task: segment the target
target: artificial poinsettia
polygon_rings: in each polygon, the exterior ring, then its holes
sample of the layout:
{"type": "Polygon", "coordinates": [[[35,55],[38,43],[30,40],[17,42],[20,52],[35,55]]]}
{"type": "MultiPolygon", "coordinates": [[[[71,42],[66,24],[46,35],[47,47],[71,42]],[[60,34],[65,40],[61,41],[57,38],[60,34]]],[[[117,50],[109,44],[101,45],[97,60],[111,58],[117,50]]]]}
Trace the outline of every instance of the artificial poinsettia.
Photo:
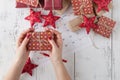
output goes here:
{"type": "Polygon", "coordinates": [[[30,15],[26,17],[25,18],[25,19],[30,21],[30,22],[32,28],[37,21],[39,23],[42,22],[40,18],[41,16],[41,12],[40,11],[36,12],[31,9],[30,10],[30,15]]]}
{"type": "Polygon", "coordinates": [[[100,12],[98,11],[104,10],[109,11],[108,4],[109,6],[109,3],[113,0],[93,0],[97,5],[98,6],[98,10],[96,11],[100,12]]]}
{"type": "Polygon", "coordinates": [[[32,63],[30,59],[31,58],[29,58],[26,63],[23,69],[22,73],[26,73],[26,72],[32,76],[32,70],[38,66],[38,65],[32,63]]]}
{"type": "Polygon", "coordinates": [[[87,34],[89,34],[91,28],[95,29],[96,27],[97,29],[97,24],[96,26],[95,21],[96,17],[88,18],[85,16],[83,16],[84,21],[82,21],[84,22],[80,24],[80,27],[82,27],[86,28],[87,34]]]}
{"type": "Polygon", "coordinates": [[[57,20],[61,17],[57,16],[54,16],[52,11],[50,11],[48,15],[42,15],[42,18],[45,19],[44,27],[45,27],[49,25],[53,26],[55,29],[56,27],[55,23],[56,21],[57,20]]]}

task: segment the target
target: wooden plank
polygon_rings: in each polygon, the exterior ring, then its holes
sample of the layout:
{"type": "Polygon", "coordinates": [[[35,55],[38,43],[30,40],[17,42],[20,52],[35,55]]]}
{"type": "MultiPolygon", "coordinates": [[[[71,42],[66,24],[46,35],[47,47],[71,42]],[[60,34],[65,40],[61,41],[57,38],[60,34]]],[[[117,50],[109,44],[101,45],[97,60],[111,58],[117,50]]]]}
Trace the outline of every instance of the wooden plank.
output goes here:
{"type": "MultiPolygon", "coordinates": [[[[61,32],[63,37],[63,44],[64,42],[63,49],[63,54],[62,52],[63,56],[64,59],[67,59],[68,62],[66,63],[64,63],[69,73],[72,78],[72,80],[74,80],[74,53],[71,40],[72,38],[72,36],[70,35],[74,34],[70,31],[69,30],[67,24],[70,18],[73,18],[73,15],[69,15],[71,14],[71,10],[69,11],[68,9],[68,15],[65,14],[61,16],[61,20],[60,18],[59,22],[57,22],[57,30],[61,32]]],[[[37,72],[37,80],[56,80],[56,74],[55,74],[53,66],[51,62],[49,60],[47,63],[47,61],[43,64],[39,66],[41,67],[38,67],[37,72]]],[[[40,61],[39,65],[41,63],[40,61]]]]}
{"type": "MultiPolygon", "coordinates": [[[[76,44],[75,53],[75,80],[111,80],[112,71],[111,70],[112,66],[111,68],[111,60],[112,56],[111,49],[111,38],[109,39],[107,39],[91,31],[90,35],[86,36],[85,33],[81,33],[79,34],[85,37],[79,37],[78,39],[79,41],[75,43],[81,44],[79,43],[84,41],[84,44],[79,45],[77,46],[76,44]],[[83,48],[84,45],[85,47],[83,48]],[[87,45],[88,43],[89,45],[87,45]],[[87,46],[85,46],[86,44],[87,46]]],[[[111,18],[111,12],[108,13],[104,15],[106,15],[106,16],[111,18]]]]}
{"type": "Polygon", "coordinates": [[[114,16],[112,16],[115,21],[117,21],[116,27],[115,28],[113,32],[113,36],[112,41],[113,39],[112,46],[112,51],[113,55],[112,53],[113,57],[112,58],[113,62],[111,63],[113,63],[113,67],[112,72],[113,70],[112,79],[113,80],[119,80],[120,78],[120,61],[119,63],[120,59],[120,35],[119,37],[120,31],[119,32],[120,28],[119,25],[120,27],[120,17],[119,16],[120,12],[120,8],[119,10],[120,4],[119,5],[120,1],[120,0],[114,0],[113,6],[114,4],[115,6],[113,8],[113,12],[112,10],[113,15],[114,16]]]}

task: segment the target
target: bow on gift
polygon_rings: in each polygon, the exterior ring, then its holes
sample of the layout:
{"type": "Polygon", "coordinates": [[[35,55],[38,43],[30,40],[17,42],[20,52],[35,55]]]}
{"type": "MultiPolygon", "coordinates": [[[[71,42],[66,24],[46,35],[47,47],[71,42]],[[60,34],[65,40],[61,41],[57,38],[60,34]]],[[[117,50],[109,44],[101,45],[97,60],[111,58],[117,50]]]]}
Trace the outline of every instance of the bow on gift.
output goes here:
{"type": "Polygon", "coordinates": [[[39,0],[17,0],[17,2],[25,4],[29,6],[37,7],[39,4],[39,0]]]}
{"type": "Polygon", "coordinates": [[[80,27],[86,28],[87,34],[89,34],[91,28],[96,29],[98,27],[95,23],[95,21],[96,17],[88,18],[85,16],[83,16],[83,21],[84,19],[83,23],[80,24],[80,27]]]}

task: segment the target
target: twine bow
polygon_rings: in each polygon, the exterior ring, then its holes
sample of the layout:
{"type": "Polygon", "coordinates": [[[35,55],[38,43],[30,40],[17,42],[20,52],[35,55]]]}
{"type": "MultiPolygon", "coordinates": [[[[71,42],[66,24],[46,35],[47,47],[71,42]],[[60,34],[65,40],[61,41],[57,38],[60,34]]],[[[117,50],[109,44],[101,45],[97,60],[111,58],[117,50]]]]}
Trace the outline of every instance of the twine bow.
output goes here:
{"type": "MultiPolygon", "coordinates": [[[[36,37],[33,41],[38,41],[40,45],[40,47],[41,47],[42,44],[48,46],[49,44],[49,42],[47,40],[43,39],[40,38],[40,32],[38,37],[37,35],[37,39],[36,37]]],[[[34,36],[34,34],[31,35],[34,36]]],[[[40,48],[40,49],[41,49],[41,48],[40,48]]]]}
{"type": "Polygon", "coordinates": [[[81,2],[82,4],[79,9],[81,14],[84,14],[84,10],[83,9],[85,6],[85,2],[81,2]]]}

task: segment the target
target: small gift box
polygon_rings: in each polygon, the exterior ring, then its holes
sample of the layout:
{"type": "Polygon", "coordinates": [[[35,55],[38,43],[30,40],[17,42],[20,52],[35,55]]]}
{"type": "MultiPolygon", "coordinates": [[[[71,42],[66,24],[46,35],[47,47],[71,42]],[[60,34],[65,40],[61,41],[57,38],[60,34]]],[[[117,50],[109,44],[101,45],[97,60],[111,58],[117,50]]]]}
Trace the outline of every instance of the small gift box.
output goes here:
{"type": "Polygon", "coordinates": [[[84,15],[88,17],[90,17],[88,16],[92,17],[94,16],[93,5],[92,0],[71,0],[74,12],[75,15],[84,15]]]}
{"type": "Polygon", "coordinates": [[[74,32],[79,30],[80,29],[82,28],[79,26],[83,21],[83,18],[82,17],[78,17],[70,21],[69,22],[69,26],[70,30],[74,32]]]}
{"type": "Polygon", "coordinates": [[[67,10],[70,5],[71,0],[63,0],[63,3],[62,1],[63,8],[60,10],[55,10],[56,13],[61,15],[62,14],[67,10]]]}
{"type": "Polygon", "coordinates": [[[16,0],[16,8],[28,8],[26,7],[34,8],[39,7],[39,8],[43,6],[44,2],[44,0],[16,0]]]}
{"type": "Polygon", "coordinates": [[[64,0],[44,0],[44,9],[47,10],[61,10],[62,8],[62,1],[64,0]]]}
{"type": "Polygon", "coordinates": [[[31,37],[27,46],[27,49],[31,51],[50,51],[52,48],[51,44],[48,42],[48,39],[51,38],[53,39],[54,38],[54,34],[50,31],[47,31],[43,32],[38,32],[28,33],[32,36],[31,37]]]}
{"type": "Polygon", "coordinates": [[[93,0],[94,4],[95,10],[96,15],[101,16],[102,16],[103,13],[108,12],[109,12],[110,9],[112,9],[112,1],[110,0],[105,1],[107,0],[93,0]]]}
{"type": "Polygon", "coordinates": [[[97,26],[98,24],[98,28],[94,29],[95,32],[105,37],[109,38],[116,23],[116,22],[109,18],[104,16],[101,16],[98,21],[97,26]]]}

